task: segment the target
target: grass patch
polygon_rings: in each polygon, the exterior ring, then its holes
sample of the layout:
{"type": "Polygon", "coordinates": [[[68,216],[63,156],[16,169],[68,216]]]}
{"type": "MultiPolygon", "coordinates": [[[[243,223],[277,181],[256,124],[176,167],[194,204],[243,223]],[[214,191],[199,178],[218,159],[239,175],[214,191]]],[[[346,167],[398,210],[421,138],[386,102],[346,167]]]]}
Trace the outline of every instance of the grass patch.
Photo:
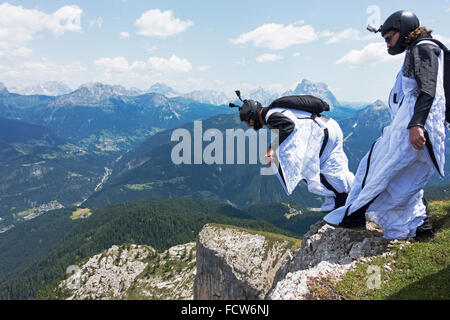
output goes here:
{"type": "Polygon", "coordinates": [[[88,217],[93,214],[89,208],[77,208],[77,210],[72,212],[72,214],[70,217],[72,220],[83,219],[88,217]]]}
{"type": "Polygon", "coordinates": [[[83,175],[81,174],[76,173],[72,172],[69,172],[67,176],[68,178],[77,177],[83,177],[83,175]]]}
{"type": "Polygon", "coordinates": [[[435,237],[430,240],[408,242],[400,241],[391,249],[393,254],[385,257],[378,257],[369,262],[358,264],[354,270],[348,272],[336,286],[337,292],[346,299],[355,299],[379,300],[392,299],[401,300],[405,299],[436,300],[441,299],[446,300],[450,299],[450,272],[449,268],[450,260],[450,200],[431,202],[429,206],[430,219],[435,229],[435,237]],[[372,270],[378,270],[379,277],[372,270]]]}
{"type": "Polygon", "coordinates": [[[301,247],[301,239],[295,238],[280,234],[270,233],[272,232],[260,231],[254,230],[236,226],[210,223],[210,225],[214,227],[225,228],[229,228],[241,231],[255,235],[260,235],[265,237],[264,253],[262,259],[264,261],[268,259],[269,254],[277,243],[287,243],[280,252],[280,250],[276,252],[277,258],[272,262],[272,267],[274,267],[280,258],[289,250],[294,251],[301,247]]]}
{"type": "Polygon", "coordinates": [[[273,233],[264,231],[259,231],[236,226],[228,225],[217,224],[213,223],[209,223],[209,225],[216,227],[225,228],[229,228],[238,230],[246,232],[255,235],[261,235],[265,237],[267,241],[271,242],[269,243],[286,241],[289,243],[286,249],[290,249],[294,250],[300,247],[301,243],[301,239],[273,233]]]}

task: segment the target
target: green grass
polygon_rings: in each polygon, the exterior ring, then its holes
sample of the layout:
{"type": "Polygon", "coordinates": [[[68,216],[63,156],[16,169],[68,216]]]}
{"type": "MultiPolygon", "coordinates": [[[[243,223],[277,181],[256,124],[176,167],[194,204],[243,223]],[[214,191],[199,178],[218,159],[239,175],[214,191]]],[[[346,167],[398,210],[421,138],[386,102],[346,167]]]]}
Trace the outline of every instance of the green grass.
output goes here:
{"type": "Polygon", "coordinates": [[[385,300],[389,299],[402,300],[416,299],[427,300],[450,299],[450,272],[449,268],[450,260],[450,200],[430,202],[430,218],[435,230],[435,236],[432,240],[414,241],[410,244],[402,240],[392,248],[393,255],[385,257],[378,257],[369,262],[358,264],[355,269],[348,272],[341,281],[336,284],[336,290],[344,299],[385,300]],[[378,267],[380,271],[380,280],[378,288],[369,285],[374,274],[369,272],[370,266],[378,267]]]}
{"type": "Polygon", "coordinates": [[[76,211],[73,211],[71,217],[70,215],[70,219],[75,220],[80,219],[82,216],[83,214],[84,218],[85,218],[89,217],[92,213],[90,209],[88,208],[77,208],[76,211]]]}
{"type": "Polygon", "coordinates": [[[300,247],[301,243],[301,239],[287,236],[280,234],[273,233],[264,231],[259,231],[241,227],[230,225],[218,224],[214,223],[210,223],[209,225],[217,227],[230,228],[240,230],[251,234],[264,236],[269,243],[287,241],[288,243],[287,249],[291,249],[294,250],[300,247]]]}
{"type": "MultiPolygon", "coordinates": [[[[147,264],[147,265],[143,272],[136,278],[127,291],[126,296],[126,300],[142,300],[179,299],[178,293],[171,288],[159,288],[145,282],[149,280],[161,279],[163,281],[172,281],[177,277],[181,275],[184,277],[185,283],[184,287],[193,282],[195,277],[192,271],[196,269],[195,246],[188,253],[186,249],[186,254],[179,257],[170,256],[169,252],[159,253],[155,251],[150,253],[148,257],[142,261],[147,264]]],[[[179,284],[177,282],[176,287],[178,288],[179,284]]]]}
{"type": "Polygon", "coordinates": [[[264,261],[267,260],[269,252],[272,250],[276,243],[281,243],[286,242],[286,244],[281,252],[277,252],[278,258],[273,261],[272,267],[274,267],[280,258],[284,255],[287,250],[295,251],[296,249],[300,248],[301,244],[301,239],[279,234],[263,231],[258,231],[246,228],[229,225],[224,225],[211,223],[209,224],[215,227],[224,228],[229,228],[238,230],[255,235],[261,235],[265,237],[266,245],[265,243],[263,258],[264,261]]]}

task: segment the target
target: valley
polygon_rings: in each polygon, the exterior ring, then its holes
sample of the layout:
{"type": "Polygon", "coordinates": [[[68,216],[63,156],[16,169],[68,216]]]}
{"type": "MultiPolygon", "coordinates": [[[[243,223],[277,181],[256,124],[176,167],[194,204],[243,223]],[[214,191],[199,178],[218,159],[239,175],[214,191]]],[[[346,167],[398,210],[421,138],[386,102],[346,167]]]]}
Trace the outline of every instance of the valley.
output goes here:
{"type": "MultiPolygon", "coordinates": [[[[308,231],[310,225],[322,219],[323,214],[317,210],[323,199],[309,193],[304,185],[299,185],[291,197],[287,197],[274,175],[261,175],[263,164],[250,162],[250,154],[246,153],[242,164],[238,161],[237,144],[226,144],[226,130],[247,130],[237,114],[227,107],[208,104],[177,96],[169,98],[158,93],[148,93],[126,96],[114,94],[114,87],[97,84],[59,97],[33,95],[27,96],[3,92],[0,98],[0,259],[0,295],[2,299],[44,298],[52,296],[55,283],[59,283],[66,267],[87,259],[114,246],[142,245],[162,253],[175,245],[192,242],[204,224],[214,222],[273,232],[299,238],[308,231]],[[203,133],[213,129],[222,135],[225,153],[233,151],[233,159],[220,163],[176,164],[170,156],[177,142],[171,139],[174,130],[182,130],[195,138],[195,121],[201,121],[203,133]],[[100,96],[88,99],[94,92],[100,96]]],[[[337,119],[342,128],[345,140],[344,147],[349,160],[349,167],[354,173],[360,160],[390,120],[387,106],[379,100],[363,108],[340,105],[325,85],[302,81],[291,94],[319,94],[335,105],[327,115],[337,119]]],[[[434,178],[426,190],[429,199],[449,199],[450,165],[446,163],[447,175],[442,179],[434,178]]],[[[256,140],[258,145],[257,154],[265,152],[269,141],[256,140]]],[[[218,141],[210,142],[200,135],[200,148],[207,148],[218,141]]],[[[144,297],[146,292],[131,288],[130,297],[144,297]]],[[[258,94],[263,98],[266,94],[260,90],[258,94]]]]}

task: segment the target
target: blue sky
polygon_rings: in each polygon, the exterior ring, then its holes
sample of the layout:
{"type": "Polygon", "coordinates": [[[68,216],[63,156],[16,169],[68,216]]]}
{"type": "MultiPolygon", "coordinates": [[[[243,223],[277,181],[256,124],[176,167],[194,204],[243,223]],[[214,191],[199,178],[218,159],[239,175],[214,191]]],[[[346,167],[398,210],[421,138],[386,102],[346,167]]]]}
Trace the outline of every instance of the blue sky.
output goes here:
{"type": "Polygon", "coordinates": [[[400,9],[409,9],[416,13],[424,26],[432,29],[450,47],[450,0],[428,2],[420,1],[264,1],[209,1],[203,0],[173,1],[109,0],[84,1],[80,0],[67,1],[41,0],[0,2],[0,79],[7,87],[28,85],[48,81],[63,81],[74,89],[85,82],[100,82],[147,89],[156,82],[163,82],[182,92],[206,89],[222,91],[231,96],[236,88],[245,91],[260,87],[279,92],[294,88],[303,78],[326,83],[340,101],[364,101],[385,100],[401,65],[403,56],[392,57],[387,54],[383,39],[364,30],[368,21],[382,23],[389,14],[400,9]]]}

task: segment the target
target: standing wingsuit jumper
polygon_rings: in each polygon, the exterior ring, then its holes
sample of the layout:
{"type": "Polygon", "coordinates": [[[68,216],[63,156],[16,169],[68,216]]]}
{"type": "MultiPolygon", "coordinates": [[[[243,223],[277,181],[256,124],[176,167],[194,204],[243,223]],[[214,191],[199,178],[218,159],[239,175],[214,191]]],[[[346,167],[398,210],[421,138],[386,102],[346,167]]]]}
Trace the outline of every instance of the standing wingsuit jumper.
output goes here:
{"type": "MultiPolygon", "coordinates": [[[[243,100],[244,104],[240,108],[240,119],[258,131],[264,124],[270,129],[278,133],[278,145],[271,144],[265,158],[272,166],[287,195],[291,194],[300,181],[306,184],[309,192],[326,198],[321,208],[326,213],[345,204],[348,193],[353,182],[354,176],[348,169],[348,160],[343,150],[343,134],[337,122],[332,119],[313,112],[289,108],[288,105],[293,104],[307,109],[319,107],[323,110],[329,110],[328,104],[320,99],[310,95],[300,95],[296,96],[283,97],[274,101],[269,107],[263,107],[259,102],[252,100],[243,100]]],[[[241,93],[237,91],[239,98],[241,93]]]]}
{"type": "Polygon", "coordinates": [[[443,84],[443,76],[444,52],[434,42],[425,40],[431,38],[430,34],[418,36],[408,45],[405,40],[411,32],[419,30],[420,23],[416,15],[408,11],[398,11],[391,15],[378,30],[386,40],[389,54],[396,55],[406,51],[404,62],[389,96],[389,105],[392,123],[383,129],[382,135],[375,142],[368,153],[364,156],[359,165],[354,182],[344,206],[329,213],[324,219],[328,223],[335,226],[365,228],[366,217],[382,228],[384,239],[401,239],[432,234],[432,228],[429,222],[423,188],[431,176],[436,173],[443,177],[444,173],[446,131],[445,122],[445,94],[443,84]]]}

